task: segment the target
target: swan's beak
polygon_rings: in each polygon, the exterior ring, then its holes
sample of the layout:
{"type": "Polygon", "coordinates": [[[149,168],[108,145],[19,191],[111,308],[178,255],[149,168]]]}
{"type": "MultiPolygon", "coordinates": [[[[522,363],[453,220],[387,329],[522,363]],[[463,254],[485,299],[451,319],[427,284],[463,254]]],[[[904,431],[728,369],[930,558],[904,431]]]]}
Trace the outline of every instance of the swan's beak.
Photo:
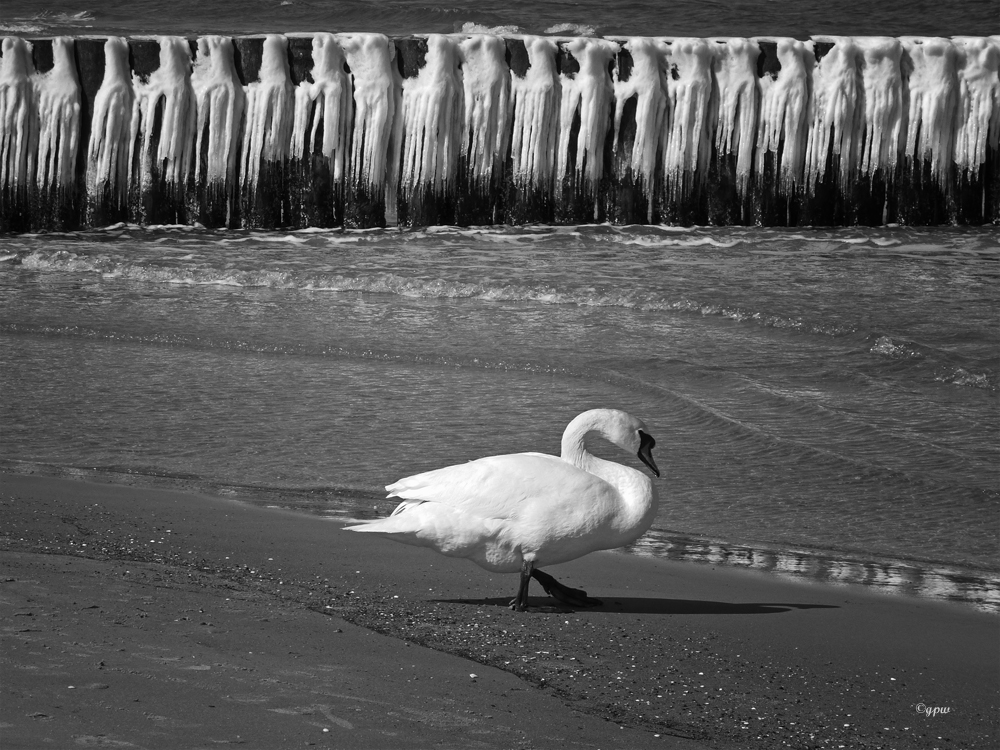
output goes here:
{"type": "Polygon", "coordinates": [[[652,448],[655,446],[655,441],[650,435],[639,429],[640,441],[640,447],[637,454],[639,459],[649,468],[656,477],[660,477],[660,472],[657,467],[651,453],[652,448]]]}

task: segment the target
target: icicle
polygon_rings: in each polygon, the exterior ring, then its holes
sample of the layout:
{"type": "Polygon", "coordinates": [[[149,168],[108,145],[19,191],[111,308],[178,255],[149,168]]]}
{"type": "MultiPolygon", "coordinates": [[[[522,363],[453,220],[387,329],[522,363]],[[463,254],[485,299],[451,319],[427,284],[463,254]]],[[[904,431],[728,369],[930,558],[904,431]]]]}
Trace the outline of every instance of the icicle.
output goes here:
{"type": "Polygon", "coordinates": [[[302,81],[295,92],[295,116],[292,130],[291,155],[298,159],[313,151],[320,128],[322,128],[322,144],[319,151],[331,162],[333,180],[340,182],[344,177],[353,111],[350,80],[344,68],[345,62],[344,53],[332,34],[321,33],[314,35],[312,45],[313,67],[311,71],[312,82],[302,81]]]}
{"type": "Polygon", "coordinates": [[[904,124],[903,115],[901,65],[902,48],[897,39],[886,37],[855,38],[862,53],[862,78],[864,105],[862,142],[858,146],[860,174],[870,179],[880,169],[888,175],[892,174],[896,166],[904,124]]]}
{"type": "MultiPolygon", "coordinates": [[[[615,101],[615,143],[617,148],[622,113],[625,103],[632,97],[636,97],[636,133],[629,162],[634,174],[644,182],[647,190],[653,186],[661,138],[667,113],[667,84],[664,76],[665,58],[668,46],[662,41],[649,38],[631,38],[624,42],[623,47],[631,56],[632,64],[627,80],[620,80],[617,69],[614,82],[615,101]]],[[[651,201],[649,211],[654,210],[651,201]]]]}
{"type": "Polygon", "coordinates": [[[464,108],[461,76],[458,65],[458,50],[455,41],[447,36],[435,34],[428,37],[425,65],[416,76],[402,81],[402,98],[403,151],[400,172],[401,193],[408,197],[420,188],[431,188],[435,193],[442,194],[456,173],[458,150],[462,141],[462,130],[464,108]]]}
{"type": "Polygon", "coordinates": [[[855,136],[861,110],[859,106],[860,80],[860,50],[850,37],[828,37],[820,40],[834,42],[833,46],[813,68],[812,87],[808,118],[810,125],[805,157],[805,184],[808,190],[814,190],[825,177],[828,154],[840,157],[839,183],[842,190],[848,186],[853,176],[855,159],[855,136]]]}
{"type": "Polygon", "coordinates": [[[372,195],[381,194],[385,189],[387,176],[389,147],[392,134],[398,96],[396,92],[398,73],[394,64],[395,47],[386,36],[379,34],[353,34],[338,36],[351,72],[354,91],[354,118],[350,167],[350,179],[355,186],[372,195]]]}
{"type": "Polygon", "coordinates": [[[903,37],[900,41],[909,61],[904,71],[910,73],[905,79],[907,123],[907,129],[904,153],[918,168],[921,161],[929,162],[932,176],[945,188],[948,177],[948,170],[952,160],[953,147],[954,111],[958,94],[956,71],[957,51],[948,39],[903,37]]]}
{"type": "Polygon", "coordinates": [[[38,124],[38,147],[35,178],[38,189],[69,188],[75,181],[76,159],[79,142],[80,122],[80,91],[73,53],[74,41],[66,36],[52,39],[53,68],[45,74],[36,74],[33,87],[38,124]]]}
{"type": "Polygon", "coordinates": [[[0,60],[0,189],[13,190],[24,188],[33,177],[35,148],[32,139],[34,116],[34,101],[31,76],[34,71],[31,55],[31,45],[23,39],[7,37],[2,43],[3,56],[0,60]]]}
{"type": "Polygon", "coordinates": [[[958,77],[959,83],[958,105],[955,114],[955,143],[954,162],[968,179],[978,178],[980,167],[987,161],[987,144],[996,149],[1000,123],[1000,45],[986,38],[959,37],[952,39],[959,53],[958,77]]]}
{"type": "MultiPolygon", "coordinates": [[[[1000,112],[995,109],[991,119],[988,137],[989,147],[995,151],[1000,150],[1000,112]]],[[[1000,35],[989,36],[990,43],[995,47],[1000,49],[1000,35]]]]}
{"type": "Polygon", "coordinates": [[[603,151],[609,123],[610,109],[614,94],[612,82],[608,73],[609,65],[619,48],[617,44],[608,40],[591,38],[575,38],[564,43],[564,47],[571,53],[579,65],[579,71],[572,77],[564,73],[560,74],[562,93],[559,123],[559,136],[556,165],[556,177],[560,179],[573,173],[586,184],[588,192],[595,196],[595,212],[598,185],[603,174],[603,151]],[[578,116],[580,123],[575,145],[575,163],[570,163],[572,147],[572,125],[578,116]]]}
{"type": "Polygon", "coordinates": [[[757,174],[763,174],[765,153],[771,152],[780,159],[776,169],[782,193],[791,194],[802,179],[808,124],[806,117],[809,98],[809,83],[811,62],[814,58],[811,49],[803,42],[792,39],[783,38],[777,40],[777,54],[781,69],[773,79],[769,74],[760,79],[761,97],[760,115],[757,142],[757,174]]]}
{"type": "Polygon", "coordinates": [[[671,198],[681,199],[685,183],[696,177],[704,177],[711,151],[708,123],[708,115],[712,92],[712,50],[703,39],[672,39],[669,44],[667,54],[668,124],[665,136],[663,155],[664,174],[670,183],[671,198]]]}
{"type": "Polygon", "coordinates": [[[195,144],[196,178],[199,183],[235,185],[240,131],[244,113],[246,96],[235,67],[233,42],[230,38],[218,36],[205,36],[198,39],[198,54],[191,77],[191,83],[195,97],[197,117],[195,128],[196,137],[195,144]]]}
{"type": "Polygon", "coordinates": [[[503,38],[495,36],[475,35],[460,43],[465,108],[462,134],[461,153],[467,158],[470,181],[484,192],[502,164],[508,148],[509,128],[511,75],[505,59],[506,47],[503,38]]]}
{"type": "Polygon", "coordinates": [[[246,96],[246,118],[242,150],[242,185],[252,193],[257,191],[262,162],[283,162],[289,157],[290,137],[294,114],[294,93],[290,79],[287,52],[287,39],[281,35],[268,35],[264,40],[258,81],[245,86],[246,96]]]}
{"type": "Polygon", "coordinates": [[[192,64],[190,49],[187,41],[179,37],[159,37],[159,66],[146,82],[139,81],[134,84],[136,96],[134,107],[137,116],[133,118],[132,128],[136,143],[141,145],[140,173],[139,177],[140,187],[144,191],[150,186],[156,174],[168,184],[183,188],[191,172],[196,118],[195,99],[190,79],[192,64]],[[156,114],[159,108],[163,112],[157,124],[156,114]],[[155,156],[152,151],[153,140],[157,138],[155,156]]]}
{"type": "Polygon", "coordinates": [[[713,66],[716,82],[713,110],[717,112],[715,130],[715,147],[720,156],[735,154],[739,196],[744,196],[752,167],[755,137],[758,121],[758,79],[756,70],[760,49],[757,43],[745,38],[715,39],[713,66]]]}
{"type": "Polygon", "coordinates": [[[135,98],[128,61],[129,53],[127,42],[121,37],[109,37],[104,45],[105,61],[104,78],[94,100],[88,151],[86,181],[88,195],[91,201],[102,201],[106,195],[120,206],[125,205],[128,190],[133,140],[130,136],[135,98]]]}
{"type": "Polygon", "coordinates": [[[556,44],[551,38],[526,36],[523,40],[530,65],[523,78],[511,72],[513,119],[511,142],[512,168],[515,185],[522,189],[531,186],[544,193],[551,192],[555,163],[555,154],[559,125],[558,117],[561,93],[555,62],[556,44]]]}

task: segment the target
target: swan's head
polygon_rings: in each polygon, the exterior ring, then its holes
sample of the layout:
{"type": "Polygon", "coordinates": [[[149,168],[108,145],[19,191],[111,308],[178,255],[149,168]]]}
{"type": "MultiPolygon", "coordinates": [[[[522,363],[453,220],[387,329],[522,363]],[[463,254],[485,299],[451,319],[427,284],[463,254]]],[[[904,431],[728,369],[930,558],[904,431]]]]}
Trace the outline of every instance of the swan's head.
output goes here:
{"type": "Polygon", "coordinates": [[[656,443],[644,422],[623,411],[612,409],[594,409],[579,415],[568,425],[563,437],[563,455],[566,456],[567,440],[581,444],[588,433],[596,432],[609,441],[627,451],[635,454],[651,471],[657,477],[661,476],[651,452],[656,443]]]}

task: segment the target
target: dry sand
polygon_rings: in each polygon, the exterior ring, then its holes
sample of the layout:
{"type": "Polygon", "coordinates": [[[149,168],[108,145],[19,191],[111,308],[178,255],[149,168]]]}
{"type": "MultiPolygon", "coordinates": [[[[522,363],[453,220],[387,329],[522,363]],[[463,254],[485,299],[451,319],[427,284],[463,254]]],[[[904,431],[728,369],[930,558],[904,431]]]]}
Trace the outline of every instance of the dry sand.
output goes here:
{"type": "Polygon", "coordinates": [[[179,492],[0,473],[0,626],[0,745],[4,749],[54,747],[186,748],[234,745],[252,748],[323,746],[338,748],[996,748],[1000,618],[959,605],[879,595],[859,588],[801,584],[754,572],[601,553],[549,570],[562,581],[605,600],[598,609],[571,611],[539,595],[527,614],[506,609],[517,581],[424,550],[342,532],[336,523],[315,517],[179,492]]]}

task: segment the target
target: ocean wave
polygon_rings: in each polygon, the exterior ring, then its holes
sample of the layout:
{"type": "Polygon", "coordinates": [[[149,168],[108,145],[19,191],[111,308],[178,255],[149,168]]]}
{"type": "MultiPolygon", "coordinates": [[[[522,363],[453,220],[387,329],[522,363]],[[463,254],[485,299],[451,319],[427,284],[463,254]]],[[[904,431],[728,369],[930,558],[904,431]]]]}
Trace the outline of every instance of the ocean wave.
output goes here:
{"type": "Polygon", "coordinates": [[[1000,384],[997,373],[985,367],[979,368],[964,362],[956,362],[947,352],[932,348],[903,338],[886,335],[870,334],[867,341],[870,345],[868,351],[896,366],[911,366],[930,371],[933,381],[952,385],[989,390],[997,390],[1000,384]]]}
{"type": "MultiPolygon", "coordinates": [[[[325,270],[322,258],[314,265],[300,260],[297,253],[275,255],[276,240],[297,248],[311,236],[299,234],[253,234],[218,238],[223,245],[267,239],[272,244],[267,255],[241,253],[214,254],[198,247],[199,239],[190,247],[185,236],[163,237],[164,245],[156,257],[131,258],[128,247],[106,251],[110,243],[95,243],[77,253],[64,248],[19,250],[4,257],[5,274],[17,268],[43,273],[94,274],[110,283],[119,282],[228,288],[284,290],[307,293],[346,293],[388,295],[417,300],[424,299],[476,300],[489,303],[615,308],[646,313],[671,313],[723,319],[743,324],[807,335],[830,337],[863,337],[863,352],[888,368],[919,368],[923,378],[955,386],[992,390],[998,387],[997,374],[982,362],[957,358],[944,351],[893,334],[865,332],[856,321],[828,318],[822,315],[803,316],[697,297],[689,291],[674,293],[615,284],[592,285],[589,278],[569,276],[549,282],[544,279],[523,283],[509,280],[507,273],[497,280],[486,277],[479,280],[449,278],[429,269],[369,270],[325,270]]],[[[697,243],[715,238],[685,237],[681,241],[697,243]]]]}
{"type": "Polygon", "coordinates": [[[16,19],[9,22],[0,22],[0,32],[14,34],[27,34],[40,33],[44,31],[46,26],[30,20],[25,21],[16,19]]]}
{"type": "Polygon", "coordinates": [[[13,33],[41,33],[47,30],[58,27],[68,27],[87,28],[91,27],[96,19],[94,12],[89,10],[78,11],[74,13],[66,12],[53,12],[46,10],[32,16],[15,18],[5,22],[0,22],[0,32],[13,33]]]}
{"type": "Polygon", "coordinates": [[[597,35],[597,28],[593,25],[570,23],[559,23],[551,26],[545,29],[543,33],[552,35],[581,36],[591,37],[597,35]]]}
{"type": "Polygon", "coordinates": [[[934,379],[940,382],[954,385],[978,388],[988,390],[998,390],[998,377],[986,372],[974,373],[962,367],[952,367],[939,370],[934,379]]]}
{"type": "Polygon", "coordinates": [[[469,34],[511,35],[515,35],[524,33],[523,29],[516,25],[505,25],[489,26],[472,22],[465,22],[461,27],[460,31],[469,34]]]}
{"type": "Polygon", "coordinates": [[[893,339],[889,336],[879,336],[874,342],[869,350],[873,353],[896,359],[920,358],[924,356],[920,346],[913,342],[893,339]]]}
{"type": "MultiPolygon", "coordinates": [[[[839,336],[856,332],[850,325],[806,321],[800,318],[685,297],[674,298],[627,288],[568,285],[564,288],[543,284],[469,282],[388,272],[348,274],[279,269],[274,267],[245,269],[187,264],[180,266],[133,262],[102,254],[79,254],[60,249],[31,251],[19,257],[21,268],[44,272],[95,273],[109,280],[124,280],[157,284],[283,289],[311,292],[391,294],[411,298],[444,299],[473,299],[489,302],[510,302],[632,309],[643,312],[674,312],[721,318],[773,328],[830,336],[839,336]]],[[[187,254],[169,259],[173,263],[180,263],[193,256],[187,254]]]]}

